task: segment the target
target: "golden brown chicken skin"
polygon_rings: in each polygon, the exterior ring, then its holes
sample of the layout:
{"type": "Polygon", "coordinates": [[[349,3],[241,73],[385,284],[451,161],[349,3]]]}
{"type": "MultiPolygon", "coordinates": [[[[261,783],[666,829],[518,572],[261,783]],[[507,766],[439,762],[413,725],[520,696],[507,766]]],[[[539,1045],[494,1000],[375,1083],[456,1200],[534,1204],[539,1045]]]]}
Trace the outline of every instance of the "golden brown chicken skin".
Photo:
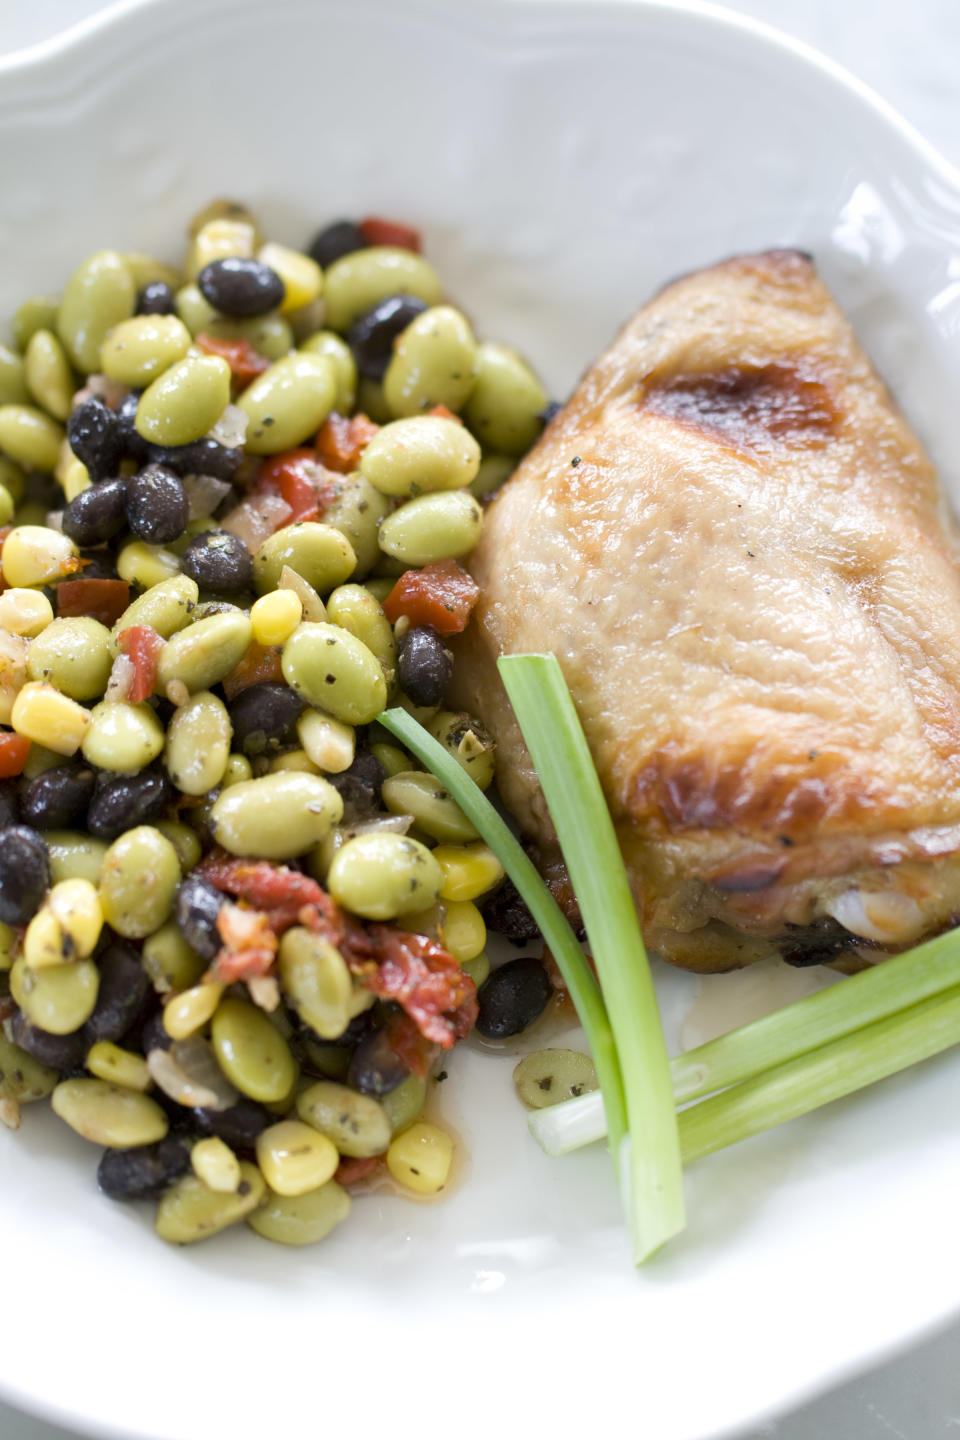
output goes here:
{"type": "Polygon", "coordinates": [[[728,261],[670,284],[623,329],[493,503],[470,565],[483,593],[454,667],[458,702],[481,717],[498,741],[498,779],[505,802],[527,832],[546,846],[553,838],[541,793],[494,667],[500,652],[555,652],[572,690],[615,821],[649,942],[675,964],[698,970],[725,970],[777,952],[797,964],[883,954],[945,927],[960,911],[960,568],[933,469],[809,260],[796,252],[777,251],[728,261]]]}

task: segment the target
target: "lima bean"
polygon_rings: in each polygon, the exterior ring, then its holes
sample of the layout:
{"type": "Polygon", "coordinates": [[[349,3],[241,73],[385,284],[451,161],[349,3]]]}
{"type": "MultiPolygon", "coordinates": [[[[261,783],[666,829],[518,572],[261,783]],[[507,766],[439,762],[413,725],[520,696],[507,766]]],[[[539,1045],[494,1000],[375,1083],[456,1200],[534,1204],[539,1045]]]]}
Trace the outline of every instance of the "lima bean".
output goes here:
{"type": "Polygon", "coordinates": [[[221,699],[208,690],[194,693],[187,703],[179,707],[169,722],[166,741],[165,766],[175,786],[185,794],[197,796],[215,788],[223,778],[230,752],[232,729],[226,707],[221,699]]]}
{"type": "Polygon", "coordinates": [[[186,1175],[164,1193],[159,1203],[155,1225],[157,1235],[169,1243],[186,1244],[213,1236],[229,1226],[252,1215],[263,1200],[266,1193],[266,1185],[258,1169],[248,1162],[240,1162],[241,1180],[235,1193],[215,1192],[194,1174],[186,1175]]]}
{"type": "Polygon", "coordinates": [[[342,1034],[349,1024],[353,985],[349,969],[340,952],[327,940],[304,927],[294,926],[286,931],[281,940],[278,958],[278,973],[283,990],[288,1002],[304,1022],[323,1039],[333,1040],[342,1034]]]}
{"type": "Polygon", "coordinates": [[[396,666],[396,650],[392,628],[379,603],[364,586],[357,584],[344,584],[335,589],[327,598],[327,615],[330,622],[347,630],[368,647],[380,662],[388,685],[392,684],[396,666]]]}
{"type": "Polygon", "coordinates": [[[307,339],[299,347],[301,352],[325,356],[333,363],[337,386],[334,408],[340,415],[349,415],[355,405],[357,382],[357,367],[350,348],[342,338],[331,330],[320,330],[307,339]]]}
{"type": "Polygon", "coordinates": [[[57,314],[56,329],[74,365],[85,374],[95,372],[99,366],[101,345],[108,332],[116,325],[133,314],[136,296],[133,277],[122,255],[112,250],[101,250],[90,256],[74,271],[65,288],[57,314]]]}
{"type": "Polygon", "coordinates": [[[382,785],[381,793],[385,806],[391,813],[412,815],[417,826],[428,835],[442,843],[462,843],[479,838],[476,828],[450,796],[440,780],[425,772],[407,771],[388,777],[382,785]]]}
{"type": "Polygon", "coordinates": [[[321,777],[300,771],[286,770],[234,784],[220,794],[210,810],[209,823],[216,842],[234,855],[277,860],[291,859],[313,848],[342,817],[343,803],[337,791],[321,777]]]}
{"type": "Polygon", "coordinates": [[[23,404],[28,402],[30,398],[23,359],[0,342],[0,405],[11,404],[23,404]]]}
{"type": "Polygon", "coordinates": [[[339,904],[354,913],[373,920],[389,920],[405,914],[421,911],[436,902],[443,885],[443,871],[426,846],[413,838],[382,830],[373,830],[346,840],[334,854],[327,877],[327,887],[339,904]]]}
{"type": "Polygon", "coordinates": [[[164,694],[172,681],[181,681],[191,693],[208,690],[226,676],[239,663],[249,646],[252,638],[252,626],[248,616],[236,609],[215,614],[194,622],[168,639],[158,658],[156,684],[158,693],[164,694]]]}
{"type": "Polygon", "coordinates": [[[222,1001],[212,1021],[211,1039],[220,1068],[237,1090],[254,1100],[269,1104],[281,1101],[290,1093],[296,1081],[297,1067],[286,1041],[263,1011],[248,1001],[231,996],[222,1001]]]}
{"type": "Polygon", "coordinates": [[[177,361],[152,381],[140,398],[136,413],[135,426],[138,434],[150,443],[167,446],[179,446],[201,439],[219,418],[231,399],[231,371],[226,361],[216,356],[202,355],[177,361]]]}
{"type": "Polygon", "coordinates": [[[167,1116],[158,1104],[145,1094],[97,1078],[77,1078],[61,1082],[53,1092],[51,1102],[54,1112],[82,1137],[102,1146],[123,1150],[154,1143],[164,1138],[170,1129],[167,1116]]]}
{"type": "Polygon", "coordinates": [[[129,605],[115,625],[114,634],[133,625],[148,625],[164,638],[168,638],[188,624],[192,610],[199,600],[199,589],[195,581],[186,575],[179,574],[153,585],[129,605]]]}
{"type": "Polygon", "coordinates": [[[356,567],[356,557],[349,540],[341,530],[325,523],[305,521],[282,528],[263,541],[254,558],[254,581],[258,593],[262,595],[278,588],[284,566],[293,571],[318,593],[328,591],[348,578],[356,567]]]}
{"type": "Polygon", "coordinates": [[[333,408],[337,393],[337,377],[332,361],[324,355],[294,353],[281,358],[248,386],[238,401],[239,408],[247,415],[249,422],[245,444],[250,454],[272,454],[301,444],[317,431],[333,408]]]}
{"type": "Polygon", "coordinates": [[[21,956],[14,963],[10,973],[10,989],[12,996],[33,1025],[54,1035],[72,1034],[90,1018],[95,1006],[99,988],[99,973],[94,962],[88,959],[36,970],[29,969],[21,956]]]}
{"type": "Polygon", "coordinates": [[[131,775],[137,773],[158,757],[164,746],[164,729],[150,705],[104,700],[92,710],[90,723],[84,735],[81,747],[85,758],[102,770],[131,775]]]}
{"type": "Polygon", "coordinates": [[[104,694],[113,661],[113,641],[109,630],[94,618],[82,617],[54,619],[31,644],[28,660],[28,675],[31,680],[50,682],[63,694],[82,702],[104,694]]]}
{"type": "Polygon", "coordinates": [[[470,552],[478,542],[483,524],[483,513],[480,505],[468,490],[422,495],[403,504],[381,524],[378,538],[381,550],[406,566],[419,567],[443,560],[461,558],[470,552]]]}
{"type": "Polygon", "coordinates": [[[384,395],[392,413],[399,417],[419,414],[441,404],[455,413],[466,402],[476,379],[477,346],[468,322],[460,312],[449,306],[436,306],[416,317],[397,339],[384,379],[384,395]]]}
{"type": "Polygon", "coordinates": [[[268,1191],[265,1200],[247,1217],[247,1223],[261,1238],[289,1246],[302,1246],[317,1243],[326,1237],[350,1213],[351,1203],[349,1194],[332,1178],[322,1187],[297,1197],[284,1197],[268,1191]]]}
{"type": "Polygon", "coordinates": [[[505,346],[487,342],[479,346],[477,354],[477,379],[464,409],[464,419],[485,448],[513,456],[522,455],[536,440],[542,428],[541,414],[547,403],[546,393],[531,369],[516,352],[505,346]]]}
{"type": "Polygon", "coordinates": [[[353,573],[356,578],[362,578],[374,567],[380,556],[378,533],[380,524],[391,512],[391,500],[379,491],[361,474],[354,473],[342,477],[333,500],[324,515],[324,523],[339,531],[348,538],[355,554],[356,564],[353,573]]]}
{"type": "Polygon", "coordinates": [[[302,1092],[297,1098],[296,1107],[300,1119],[331,1139],[341,1155],[357,1158],[367,1158],[385,1153],[389,1145],[391,1133],[389,1120],[383,1107],[373,1097],[361,1094],[330,1081],[319,1081],[302,1092]]]}
{"type": "Polygon", "coordinates": [[[128,938],[143,938],[159,928],[170,916],[177,887],[181,877],[179,858],[171,842],[153,826],[143,825],[127,831],[110,845],[104,860],[100,884],[100,896],[105,920],[120,934],[128,938]]]}
{"type": "Polygon", "coordinates": [[[387,689],[383,671],[377,659],[364,644],[348,631],[338,626],[323,622],[301,624],[283,647],[281,665],[286,682],[310,703],[348,724],[366,724],[373,720],[386,704],[387,689]]]}
{"type": "Polygon", "coordinates": [[[51,1093],[58,1081],[58,1072],[40,1062],[9,1040],[0,1031],[0,1098],[25,1103],[42,1099],[51,1093]]]}
{"type": "Polygon", "coordinates": [[[51,330],[41,328],[30,338],[25,355],[25,368],[27,383],[34,400],[58,421],[66,421],[72,409],[72,399],[76,386],[69,360],[61,343],[51,330]]]}
{"type": "Polygon", "coordinates": [[[389,496],[408,497],[425,492],[455,490],[469,485],[478,472],[481,456],[479,444],[466,429],[456,421],[437,416],[420,415],[393,421],[383,426],[364,448],[359,461],[360,472],[376,488],[389,496]]]}
{"type": "Polygon", "coordinates": [[[134,388],[144,388],[176,362],[184,359],[191,345],[191,334],[181,320],[172,315],[139,315],[123,321],[108,334],[101,348],[101,363],[104,373],[110,378],[134,388]]]}
{"type": "Polygon", "coordinates": [[[335,261],[325,272],[325,295],[328,324],[336,331],[345,331],[353,321],[384,299],[394,295],[413,295],[429,306],[436,305],[441,295],[440,281],[432,266],[418,254],[398,247],[374,246],[351,252],[335,261]]]}

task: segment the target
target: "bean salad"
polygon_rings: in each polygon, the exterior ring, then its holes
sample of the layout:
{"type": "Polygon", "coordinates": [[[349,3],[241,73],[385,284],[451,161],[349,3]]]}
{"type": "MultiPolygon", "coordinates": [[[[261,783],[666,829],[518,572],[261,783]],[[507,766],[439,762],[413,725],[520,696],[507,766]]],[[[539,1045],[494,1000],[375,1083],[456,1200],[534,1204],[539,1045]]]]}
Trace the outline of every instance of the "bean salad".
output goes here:
{"type": "MultiPolygon", "coordinates": [[[[474,1029],[496,1039],[520,1032],[548,1006],[552,984],[543,963],[527,956],[490,971],[484,922],[523,942],[531,918],[465,813],[376,720],[388,703],[409,708],[484,790],[494,781],[494,745],[477,720],[445,705],[454,669],[448,640],[466,627],[479,592],[463,563],[478,539],[486,502],[540,433],[549,407],[539,379],[510,347],[476,339],[466,315],[450,304],[413,228],[378,218],[329,224],[302,251],[268,240],[244,205],[218,200],[192,220],[183,268],[106,248],[82,261],[58,298],[32,297],[17,310],[0,369],[0,1121],[16,1130],[25,1104],[46,1099],[65,1124],[100,1148],[98,1185],[116,1201],[156,1200],[156,1233],[171,1243],[195,1242],[242,1220],[264,1239],[295,1246],[321,1240],[348,1214],[354,1190],[385,1171],[410,1195],[437,1195],[450,1179],[454,1139],[422,1116],[433,1076],[451,1047],[474,1029]]],[[[535,1097],[547,1088],[543,1063],[526,1080],[535,1097]]]]}

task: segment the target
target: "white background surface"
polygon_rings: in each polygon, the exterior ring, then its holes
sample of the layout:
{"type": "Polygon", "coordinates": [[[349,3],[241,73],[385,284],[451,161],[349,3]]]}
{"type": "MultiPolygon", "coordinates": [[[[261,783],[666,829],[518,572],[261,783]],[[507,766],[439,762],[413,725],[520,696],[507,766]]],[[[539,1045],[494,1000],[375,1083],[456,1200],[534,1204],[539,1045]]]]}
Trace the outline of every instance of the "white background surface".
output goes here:
{"type": "MultiPolygon", "coordinates": [[[[955,0],[915,0],[907,7],[899,0],[743,0],[729,6],[774,25],[811,44],[854,71],[886,97],[955,163],[960,163],[960,110],[956,96],[956,60],[960,52],[960,4],[955,0]]],[[[947,1334],[782,1420],[746,1435],[741,1440],[891,1440],[940,1440],[960,1432],[960,1374],[956,1364],[960,1326],[955,1326],[947,1334]]],[[[2,7],[0,52],[36,42],[103,7],[97,0],[38,0],[30,6],[8,0],[2,7]]],[[[21,1416],[0,1405],[1,1440],[74,1440],[63,1431],[21,1416]]]]}

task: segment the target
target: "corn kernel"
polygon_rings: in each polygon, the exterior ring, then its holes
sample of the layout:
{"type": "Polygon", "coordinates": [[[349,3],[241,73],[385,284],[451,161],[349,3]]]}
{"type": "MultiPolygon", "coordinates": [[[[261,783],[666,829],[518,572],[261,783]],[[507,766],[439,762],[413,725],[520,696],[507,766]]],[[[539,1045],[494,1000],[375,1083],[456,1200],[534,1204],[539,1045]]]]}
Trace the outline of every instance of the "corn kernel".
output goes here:
{"type": "Polygon", "coordinates": [[[63,933],[59,920],[48,908],[41,908],[30,921],[27,927],[23,944],[23,959],[29,970],[40,970],[68,963],[76,958],[71,952],[71,947],[63,933]]]}
{"type": "Polygon", "coordinates": [[[285,1120],[267,1128],[257,1137],[256,1148],[257,1162],[269,1186],[275,1193],[292,1197],[316,1190],[332,1178],[339,1164],[340,1156],[332,1140],[299,1120],[285,1120]]]}
{"type": "Polygon", "coordinates": [[[238,1190],[242,1178],[238,1158],[221,1138],[214,1136],[197,1142],[191,1150],[191,1164],[195,1175],[212,1190],[218,1193],[233,1194],[238,1190]]]}
{"type": "Polygon", "coordinates": [[[52,888],[47,900],[47,905],[59,923],[64,936],[72,948],[73,954],[68,958],[86,958],[92,954],[100,937],[103,923],[103,914],[97,889],[90,881],[80,878],[63,880],[52,888]]]}
{"type": "Polygon", "coordinates": [[[485,894],[502,880],[504,871],[500,861],[489,847],[481,842],[460,846],[442,845],[435,848],[432,853],[444,872],[444,882],[440,897],[446,901],[469,901],[485,894]]]}
{"type": "Polygon", "coordinates": [[[352,764],[355,757],[356,741],[354,728],[316,710],[308,709],[300,716],[297,725],[298,736],[304,750],[320,771],[330,774],[342,773],[352,764]]]}
{"type": "Polygon", "coordinates": [[[197,1033],[211,1020],[219,1004],[224,988],[219,982],[204,982],[185,991],[168,1001],[163,1010],[163,1026],[173,1040],[183,1040],[197,1033]]]}
{"type": "Polygon", "coordinates": [[[11,721],[12,711],[17,695],[26,682],[27,676],[28,645],[26,640],[18,636],[10,634],[0,627],[0,724],[9,725],[11,721]]]}
{"type": "Polygon", "coordinates": [[[323,291],[323,274],[318,264],[310,257],[296,250],[274,243],[268,243],[261,248],[257,258],[276,272],[284,283],[285,296],[280,308],[282,314],[295,311],[315,300],[323,291]]]}
{"type": "Polygon", "coordinates": [[[453,1159],[454,1145],[450,1135],[435,1126],[423,1121],[415,1123],[393,1139],[387,1151],[387,1165],[392,1177],[405,1187],[421,1195],[433,1195],[442,1190],[448,1180],[453,1159]]]}
{"type": "Polygon", "coordinates": [[[188,280],[194,280],[203,268],[214,261],[226,258],[237,257],[248,259],[253,257],[257,238],[253,223],[239,218],[218,218],[210,220],[197,231],[189,248],[185,265],[185,273],[188,280]]]}
{"type": "Polygon", "coordinates": [[[292,589],[276,590],[259,598],[251,608],[250,615],[254,640],[263,646],[281,645],[286,641],[301,622],[303,611],[302,601],[292,589]]]}
{"type": "Polygon", "coordinates": [[[8,587],[39,586],[57,581],[78,568],[78,551],[73,541],[63,533],[40,524],[22,524],[11,530],[4,540],[2,555],[3,579],[8,587]]]}
{"type": "Polygon", "coordinates": [[[11,724],[18,733],[58,754],[68,756],[75,754],[90,723],[90,714],[80,704],[59,692],[49,682],[28,682],[21,688],[14,701],[11,712],[11,724]]]}
{"type": "Polygon", "coordinates": [[[73,500],[92,483],[88,468],[78,459],[74,458],[71,464],[65,467],[62,477],[58,477],[66,500],[69,504],[73,500]]]}
{"type": "Polygon", "coordinates": [[[52,604],[42,590],[23,588],[11,588],[0,594],[0,628],[12,634],[32,638],[40,634],[54,619],[52,604]]]}
{"type": "Polygon", "coordinates": [[[96,1077],[131,1090],[146,1092],[152,1086],[152,1079],[145,1058],[107,1041],[100,1041],[93,1045],[87,1055],[85,1063],[87,1070],[96,1077]]]}
{"type": "Polygon", "coordinates": [[[147,589],[154,585],[173,578],[180,573],[180,563],[177,556],[164,547],[150,545],[140,541],[131,541],[122,547],[117,556],[116,565],[119,576],[130,584],[147,589]]]}

